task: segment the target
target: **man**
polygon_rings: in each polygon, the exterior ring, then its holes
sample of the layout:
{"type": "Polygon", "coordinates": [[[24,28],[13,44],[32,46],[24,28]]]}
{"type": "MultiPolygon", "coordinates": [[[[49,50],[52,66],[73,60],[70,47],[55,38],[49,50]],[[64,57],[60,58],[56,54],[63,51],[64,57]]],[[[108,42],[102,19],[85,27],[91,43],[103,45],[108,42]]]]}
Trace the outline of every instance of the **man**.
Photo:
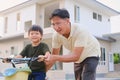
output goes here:
{"type": "Polygon", "coordinates": [[[48,61],[50,65],[54,65],[52,64],[56,62],[56,61],[63,62],[74,62],[74,66],[75,78],[77,80],[95,80],[96,68],[97,67],[100,54],[100,47],[99,43],[96,38],[89,33],[83,29],[82,29],[80,25],[71,23],[69,17],[70,19],[68,11],[65,9],[56,9],[51,15],[50,19],[53,27],[56,32],[55,33],[53,36],[52,43],[52,54],[48,59],[47,57],[46,62],[48,61]],[[62,45],[70,51],[71,52],[67,55],[59,55],[61,45],[62,45]]]}

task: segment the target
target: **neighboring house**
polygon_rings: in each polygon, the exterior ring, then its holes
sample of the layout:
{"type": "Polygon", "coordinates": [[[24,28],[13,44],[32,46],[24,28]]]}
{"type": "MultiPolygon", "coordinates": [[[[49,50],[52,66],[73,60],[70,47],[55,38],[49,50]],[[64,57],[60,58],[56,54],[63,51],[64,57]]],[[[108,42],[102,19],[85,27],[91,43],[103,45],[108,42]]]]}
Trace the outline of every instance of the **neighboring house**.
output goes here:
{"type": "MultiPolygon", "coordinates": [[[[66,8],[70,13],[70,17],[71,22],[82,24],[84,28],[85,28],[96,37],[99,41],[101,45],[101,52],[102,56],[101,56],[99,65],[97,71],[97,73],[107,73],[108,71],[112,71],[112,67],[110,70],[109,63],[109,53],[112,53],[116,51],[114,45],[118,46],[117,45],[116,43],[110,43],[117,41],[113,39],[108,37],[103,37],[103,34],[108,34],[111,32],[110,19],[111,16],[115,16],[119,14],[120,13],[116,11],[94,0],[30,0],[28,1],[11,8],[5,10],[0,12],[0,16],[4,17],[3,18],[3,22],[4,23],[0,22],[4,25],[0,26],[3,27],[2,36],[1,38],[0,36],[0,55],[4,56],[8,56],[12,54],[16,55],[17,54],[21,51],[26,44],[30,43],[27,38],[27,32],[29,28],[32,24],[37,24],[41,26],[44,30],[44,36],[43,41],[45,41],[49,46],[51,49],[51,43],[53,31],[54,31],[50,26],[49,16],[54,9],[59,8],[66,8]],[[114,49],[115,51],[112,50],[114,49]]],[[[66,72],[66,74],[71,73],[73,73],[73,67],[72,63],[57,63],[58,69],[62,70],[66,72]]],[[[67,50],[63,47],[62,46],[61,53],[67,53],[67,50]]],[[[110,63],[113,64],[113,61],[110,63]]],[[[56,69],[56,65],[54,68],[56,69]]]]}

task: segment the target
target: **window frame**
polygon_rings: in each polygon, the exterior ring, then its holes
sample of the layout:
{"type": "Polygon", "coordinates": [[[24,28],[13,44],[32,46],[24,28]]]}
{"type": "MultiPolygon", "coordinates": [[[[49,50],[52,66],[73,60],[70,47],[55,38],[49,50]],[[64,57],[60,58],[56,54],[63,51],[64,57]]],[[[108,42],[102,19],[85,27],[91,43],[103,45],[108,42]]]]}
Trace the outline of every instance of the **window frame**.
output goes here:
{"type": "Polygon", "coordinates": [[[75,5],[74,8],[74,18],[75,22],[80,22],[80,7],[77,5],[75,5]]]}

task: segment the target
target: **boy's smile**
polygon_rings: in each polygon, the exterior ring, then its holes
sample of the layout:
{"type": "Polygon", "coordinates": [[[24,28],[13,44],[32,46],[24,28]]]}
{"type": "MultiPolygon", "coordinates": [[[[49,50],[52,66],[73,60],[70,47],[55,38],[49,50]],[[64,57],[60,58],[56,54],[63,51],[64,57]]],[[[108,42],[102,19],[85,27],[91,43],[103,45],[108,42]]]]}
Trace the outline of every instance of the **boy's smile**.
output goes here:
{"type": "Polygon", "coordinates": [[[39,31],[31,31],[29,34],[29,38],[33,44],[35,43],[36,44],[40,42],[42,37],[42,36],[39,31]]]}

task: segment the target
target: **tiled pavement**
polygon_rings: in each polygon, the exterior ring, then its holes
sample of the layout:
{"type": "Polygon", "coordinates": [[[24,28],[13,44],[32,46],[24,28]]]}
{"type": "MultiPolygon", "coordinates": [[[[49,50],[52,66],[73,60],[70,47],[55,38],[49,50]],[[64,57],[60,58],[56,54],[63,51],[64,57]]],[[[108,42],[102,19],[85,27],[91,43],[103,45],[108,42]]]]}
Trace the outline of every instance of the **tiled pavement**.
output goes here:
{"type": "Polygon", "coordinates": [[[120,78],[98,78],[95,80],[120,80],[120,78]]]}
{"type": "MultiPolygon", "coordinates": [[[[120,80],[119,78],[98,78],[95,80],[120,80]]],[[[6,80],[2,77],[0,77],[0,80],[6,80]]],[[[73,79],[65,79],[68,80],[75,80],[73,79]]],[[[56,79],[54,80],[58,80],[60,79],[56,79]]],[[[49,78],[48,80],[50,80],[49,78]]],[[[62,78],[62,80],[63,80],[63,79],[62,78]]]]}
{"type": "MultiPolygon", "coordinates": [[[[65,75],[63,79],[63,76],[60,74],[55,74],[57,75],[56,78],[54,73],[54,76],[52,75],[49,76],[53,76],[53,78],[50,79],[48,76],[48,80],[75,80],[74,77],[74,75],[72,74],[67,74],[66,77],[65,75]],[[61,75],[61,76],[60,77],[60,75],[61,75]]],[[[107,78],[106,79],[105,74],[97,74],[97,76],[96,80],[120,80],[120,77],[116,78],[115,77],[113,78],[107,78]]],[[[3,78],[1,75],[0,80],[5,80],[4,77],[3,78]]],[[[113,74],[113,76],[114,76],[114,75],[113,74]]]]}

